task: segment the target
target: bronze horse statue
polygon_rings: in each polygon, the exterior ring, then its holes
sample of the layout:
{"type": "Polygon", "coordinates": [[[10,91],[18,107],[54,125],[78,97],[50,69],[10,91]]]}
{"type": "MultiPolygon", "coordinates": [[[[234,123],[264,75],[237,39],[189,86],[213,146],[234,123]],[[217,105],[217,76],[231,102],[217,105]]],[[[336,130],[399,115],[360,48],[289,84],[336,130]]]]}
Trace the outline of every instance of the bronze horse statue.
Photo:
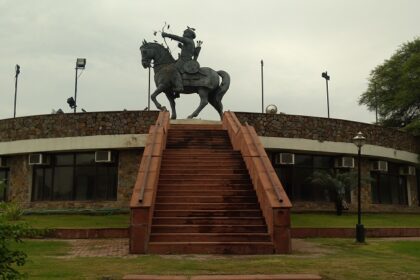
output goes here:
{"type": "MultiPolygon", "coordinates": [[[[200,99],[200,103],[197,108],[188,118],[196,118],[203,108],[209,103],[213,106],[222,118],[223,112],[223,106],[221,102],[224,95],[227,91],[230,85],[230,77],[228,73],[224,71],[216,71],[208,67],[201,67],[196,73],[192,74],[186,73],[182,73],[182,77],[184,88],[183,94],[199,93],[200,99]],[[222,79],[220,84],[219,75],[222,79]]],[[[172,112],[171,119],[176,119],[175,99],[176,95],[173,89],[174,84],[173,79],[175,71],[179,71],[175,65],[175,60],[167,49],[159,43],[142,41],[144,42],[140,48],[142,59],[142,64],[144,68],[150,67],[153,60],[154,78],[156,89],[151,96],[151,99],[159,110],[166,110],[166,108],[159,103],[156,98],[160,93],[164,92],[169,100],[172,112]]]]}

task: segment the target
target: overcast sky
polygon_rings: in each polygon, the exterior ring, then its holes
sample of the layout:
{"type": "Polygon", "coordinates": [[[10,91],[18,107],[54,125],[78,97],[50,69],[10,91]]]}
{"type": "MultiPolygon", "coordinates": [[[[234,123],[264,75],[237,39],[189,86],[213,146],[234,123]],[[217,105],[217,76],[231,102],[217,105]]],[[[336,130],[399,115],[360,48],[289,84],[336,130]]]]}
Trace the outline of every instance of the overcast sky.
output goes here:
{"type": "MultiPolygon", "coordinates": [[[[148,73],[141,65],[139,47],[143,39],[163,41],[160,37],[153,36],[153,31],[161,29],[165,21],[171,25],[169,31],[180,36],[187,25],[196,28],[197,40],[204,41],[199,59],[201,65],[228,72],[231,76],[231,85],[223,100],[225,110],[261,112],[261,90],[260,59],[264,60],[265,105],[275,104],[282,113],[326,117],[327,111],[325,80],[320,75],[326,69],[331,77],[329,85],[331,117],[373,123],[376,115],[357,103],[360,94],[365,91],[370,70],[392,55],[400,45],[420,35],[420,1],[414,0],[351,0],[261,1],[193,0],[189,1],[137,0],[75,0],[69,1],[47,0],[0,0],[0,119],[13,117],[14,83],[15,64],[19,64],[21,68],[18,84],[17,116],[48,114],[60,108],[67,112],[72,112],[65,100],[74,94],[74,66],[77,57],[87,58],[86,69],[79,79],[78,96],[79,107],[89,111],[142,110],[147,106],[147,89],[148,73]]],[[[181,95],[177,100],[178,118],[184,118],[192,112],[199,103],[198,95],[181,95]]],[[[218,115],[209,104],[198,117],[204,119],[217,119],[218,115]]],[[[176,42],[168,40],[173,53],[178,54],[176,42]]],[[[166,98],[163,94],[157,98],[169,108],[166,98]]]]}

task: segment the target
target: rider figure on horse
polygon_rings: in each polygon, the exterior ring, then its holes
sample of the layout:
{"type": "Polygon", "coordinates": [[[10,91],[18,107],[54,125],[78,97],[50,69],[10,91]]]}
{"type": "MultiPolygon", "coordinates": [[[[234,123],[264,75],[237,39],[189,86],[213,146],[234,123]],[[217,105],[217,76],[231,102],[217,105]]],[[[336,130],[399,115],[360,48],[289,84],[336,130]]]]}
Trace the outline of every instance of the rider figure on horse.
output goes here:
{"type": "Polygon", "coordinates": [[[184,32],[182,37],[168,33],[162,32],[162,37],[166,37],[170,38],[179,42],[178,47],[181,47],[181,52],[177,61],[175,64],[178,70],[176,74],[174,75],[173,80],[174,85],[173,89],[176,97],[179,97],[179,93],[184,91],[183,83],[181,74],[185,72],[184,69],[184,65],[188,62],[193,60],[197,60],[201,47],[201,42],[199,41],[199,45],[196,49],[194,41],[196,37],[195,30],[192,28],[188,27],[184,32]]]}

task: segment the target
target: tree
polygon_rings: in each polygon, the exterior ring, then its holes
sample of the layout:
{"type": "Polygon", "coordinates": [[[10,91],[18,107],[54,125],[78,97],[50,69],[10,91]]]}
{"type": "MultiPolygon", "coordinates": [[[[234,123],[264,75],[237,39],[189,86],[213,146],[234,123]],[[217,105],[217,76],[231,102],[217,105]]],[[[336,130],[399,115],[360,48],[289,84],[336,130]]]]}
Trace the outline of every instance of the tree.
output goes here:
{"type": "Polygon", "coordinates": [[[335,195],[335,201],[336,211],[337,215],[341,215],[346,206],[345,196],[346,192],[350,192],[353,188],[357,179],[357,175],[353,172],[347,172],[343,173],[322,171],[317,170],[310,176],[309,180],[315,185],[326,187],[332,190],[335,195]]]}
{"type": "Polygon", "coordinates": [[[382,64],[377,66],[371,73],[368,79],[369,84],[367,90],[361,96],[358,103],[366,105],[370,111],[378,110],[379,122],[383,126],[401,128],[415,135],[420,135],[420,38],[415,38],[413,41],[402,44],[393,55],[382,64]]]}

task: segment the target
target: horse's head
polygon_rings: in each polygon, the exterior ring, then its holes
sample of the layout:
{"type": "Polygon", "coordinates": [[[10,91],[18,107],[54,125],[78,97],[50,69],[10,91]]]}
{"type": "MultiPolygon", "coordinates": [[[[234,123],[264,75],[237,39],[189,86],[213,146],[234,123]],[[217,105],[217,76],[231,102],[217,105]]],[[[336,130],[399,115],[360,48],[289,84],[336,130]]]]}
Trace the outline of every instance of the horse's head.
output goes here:
{"type": "Polygon", "coordinates": [[[144,40],[141,47],[140,46],[140,50],[142,58],[142,66],[145,68],[147,68],[151,66],[151,62],[154,58],[155,54],[154,48],[151,47],[151,43],[146,42],[146,40],[144,40]]]}
{"type": "Polygon", "coordinates": [[[170,63],[174,63],[174,60],[166,48],[159,44],[154,42],[146,42],[144,39],[142,45],[140,48],[140,50],[142,58],[142,64],[144,68],[147,68],[151,66],[152,59],[156,65],[170,63]]]}

